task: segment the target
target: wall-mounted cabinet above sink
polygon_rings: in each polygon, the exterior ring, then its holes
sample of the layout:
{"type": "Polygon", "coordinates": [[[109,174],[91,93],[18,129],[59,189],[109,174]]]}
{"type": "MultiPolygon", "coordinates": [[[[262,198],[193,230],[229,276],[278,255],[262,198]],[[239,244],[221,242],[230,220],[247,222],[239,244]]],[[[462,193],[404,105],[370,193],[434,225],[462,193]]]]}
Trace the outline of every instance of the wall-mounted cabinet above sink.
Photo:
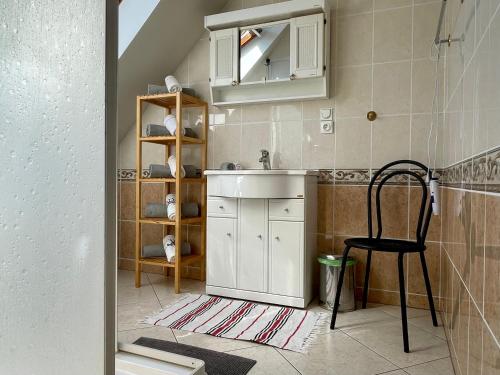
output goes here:
{"type": "Polygon", "coordinates": [[[329,98],[329,10],[326,0],[294,0],[279,3],[209,16],[205,17],[205,26],[210,32],[210,81],[212,101],[214,105],[265,102],[284,100],[295,100],[329,98]]]}

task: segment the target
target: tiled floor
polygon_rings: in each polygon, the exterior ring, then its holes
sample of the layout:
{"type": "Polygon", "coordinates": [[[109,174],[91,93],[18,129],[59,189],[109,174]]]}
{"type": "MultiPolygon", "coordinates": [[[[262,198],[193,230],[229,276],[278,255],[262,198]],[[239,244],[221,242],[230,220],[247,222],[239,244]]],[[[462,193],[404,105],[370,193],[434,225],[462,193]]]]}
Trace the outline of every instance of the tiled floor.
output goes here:
{"type": "MultiPolygon", "coordinates": [[[[377,374],[396,375],[452,375],[453,371],[442,327],[436,328],[432,326],[430,315],[428,310],[408,309],[410,345],[411,353],[406,355],[402,349],[401,326],[399,316],[399,307],[379,305],[349,313],[340,314],[337,321],[338,330],[320,335],[311,346],[307,354],[302,354],[248,342],[218,338],[207,335],[174,330],[163,327],[153,327],[138,323],[140,319],[159,310],[164,306],[173,302],[181,296],[173,292],[172,280],[166,280],[161,275],[143,274],[143,286],[137,290],[133,284],[133,272],[118,271],[118,340],[124,342],[132,342],[142,336],[168,340],[230,353],[254,359],[258,362],[251,371],[251,375],[263,374],[284,375],[300,374],[307,375],[373,375],[377,374]]],[[[193,280],[183,280],[182,284],[183,292],[204,293],[204,284],[193,280]]],[[[313,303],[309,308],[313,310],[326,311],[313,303]]]]}

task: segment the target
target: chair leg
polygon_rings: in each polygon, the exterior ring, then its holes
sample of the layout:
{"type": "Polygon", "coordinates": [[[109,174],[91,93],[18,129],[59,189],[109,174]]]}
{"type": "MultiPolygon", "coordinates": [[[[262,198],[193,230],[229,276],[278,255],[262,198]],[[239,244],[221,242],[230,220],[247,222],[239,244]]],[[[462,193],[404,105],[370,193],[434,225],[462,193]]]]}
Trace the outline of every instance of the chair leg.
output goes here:
{"type": "Polygon", "coordinates": [[[431,286],[428,274],[424,252],[422,252],[424,251],[420,252],[420,258],[422,266],[423,274],[425,282],[429,305],[431,311],[431,315],[433,324],[433,326],[437,327],[438,325],[432,294],[431,286]]]}
{"type": "Polygon", "coordinates": [[[407,322],[407,313],[406,306],[405,289],[404,266],[404,253],[400,251],[398,258],[399,281],[400,291],[401,318],[402,322],[403,338],[404,348],[404,352],[409,353],[408,327],[407,322]]]}
{"type": "Polygon", "coordinates": [[[341,269],[337,286],[336,294],[332,316],[330,327],[331,331],[335,328],[335,324],[339,306],[342,287],[346,266],[348,254],[350,250],[350,246],[346,246],[343,253],[343,257],[341,267],[341,269]]]}
{"type": "Polygon", "coordinates": [[[362,308],[365,309],[367,304],[368,291],[369,287],[369,278],[371,262],[372,250],[368,250],[367,261],[365,269],[365,276],[363,293],[362,304],[362,308]]]}

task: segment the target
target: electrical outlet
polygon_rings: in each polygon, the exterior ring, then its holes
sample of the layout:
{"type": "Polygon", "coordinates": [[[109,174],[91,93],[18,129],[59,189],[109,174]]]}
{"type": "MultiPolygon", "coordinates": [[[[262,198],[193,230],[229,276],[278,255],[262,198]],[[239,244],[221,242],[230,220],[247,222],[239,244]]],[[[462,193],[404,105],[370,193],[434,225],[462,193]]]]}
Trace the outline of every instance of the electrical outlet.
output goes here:
{"type": "Polygon", "coordinates": [[[320,121],[320,133],[325,134],[332,134],[334,129],[334,122],[332,121],[320,121]]]}

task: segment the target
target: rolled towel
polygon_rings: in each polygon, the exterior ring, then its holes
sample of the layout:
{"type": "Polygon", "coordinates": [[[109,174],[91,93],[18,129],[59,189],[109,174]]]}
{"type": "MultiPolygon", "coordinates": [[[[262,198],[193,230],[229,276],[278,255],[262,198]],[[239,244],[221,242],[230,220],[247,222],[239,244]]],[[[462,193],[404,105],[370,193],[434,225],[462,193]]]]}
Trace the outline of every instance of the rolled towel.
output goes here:
{"type": "MultiPolygon", "coordinates": [[[[162,255],[165,255],[168,261],[171,262],[175,261],[175,235],[166,235],[163,240],[162,255]]],[[[183,242],[181,248],[181,255],[184,256],[191,255],[192,249],[191,251],[191,246],[189,242],[183,242]]]]}
{"type": "MultiPolygon", "coordinates": [[[[177,119],[175,114],[170,114],[164,117],[164,124],[170,136],[175,136],[177,131],[177,119]]],[[[194,130],[189,126],[189,122],[187,120],[183,120],[182,123],[182,135],[184,135],[190,137],[196,138],[198,137],[194,130]]]]}
{"type": "Polygon", "coordinates": [[[192,249],[191,251],[191,246],[189,242],[183,242],[181,249],[181,254],[184,256],[191,255],[192,249]]]}
{"type": "Polygon", "coordinates": [[[165,77],[165,83],[170,93],[175,93],[180,92],[182,91],[182,87],[174,76],[170,75],[165,77]]]}
{"type": "Polygon", "coordinates": [[[175,239],[174,235],[166,235],[163,240],[164,253],[166,256],[168,262],[172,262],[175,256],[175,239]]]}
{"type": "Polygon", "coordinates": [[[175,220],[176,216],[176,204],[174,203],[169,203],[167,207],[167,211],[168,219],[171,220],[175,220]]]}
{"type": "MultiPolygon", "coordinates": [[[[169,93],[167,86],[153,85],[155,84],[148,84],[148,95],[155,95],[169,93]]],[[[191,96],[196,97],[196,93],[194,89],[190,88],[182,87],[182,92],[186,94],[191,96]]]]}
{"type": "Polygon", "coordinates": [[[165,126],[161,125],[153,124],[148,124],[146,128],[146,134],[148,137],[159,136],[168,136],[170,135],[168,130],[165,126]]]}
{"type": "Polygon", "coordinates": [[[201,175],[201,170],[199,170],[196,166],[192,165],[184,165],[183,167],[185,171],[185,177],[188,178],[193,178],[200,177],[201,175]]]}
{"type": "Polygon", "coordinates": [[[198,217],[199,215],[199,207],[197,203],[193,202],[185,202],[187,203],[182,203],[181,208],[182,213],[182,217],[185,218],[198,217]]]}
{"type": "Polygon", "coordinates": [[[146,258],[149,257],[161,257],[165,255],[165,251],[163,245],[159,244],[155,245],[147,245],[143,246],[142,252],[142,256],[146,258]]]}
{"type": "Polygon", "coordinates": [[[168,206],[164,204],[163,204],[150,203],[146,205],[145,210],[145,217],[168,217],[168,206]]]}
{"type": "MultiPolygon", "coordinates": [[[[168,159],[168,165],[169,165],[172,176],[175,177],[177,176],[176,169],[176,157],[173,155],[171,155],[168,159]]],[[[183,178],[185,177],[185,173],[186,174],[183,166],[181,166],[181,170],[180,177],[183,178]]]]}
{"type": "Polygon", "coordinates": [[[198,136],[194,130],[190,127],[184,127],[184,134],[186,137],[197,138],[198,138],[198,136]]]}
{"type": "Polygon", "coordinates": [[[175,194],[167,194],[166,199],[166,203],[167,205],[171,204],[175,204],[176,202],[176,198],[175,194]]]}
{"type": "Polygon", "coordinates": [[[196,93],[194,89],[190,88],[183,87],[182,92],[186,94],[191,96],[196,97],[196,93]]]}
{"type": "Polygon", "coordinates": [[[223,162],[220,166],[220,170],[235,170],[236,168],[234,163],[230,162],[223,162]]]}
{"type": "Polygon", "coordinates": [[[152,178],[167,178],[172,177],[170,170],[170,167],[167,165],[155,164],[151,164],[149,167],[149,176],[152,178]]]}

